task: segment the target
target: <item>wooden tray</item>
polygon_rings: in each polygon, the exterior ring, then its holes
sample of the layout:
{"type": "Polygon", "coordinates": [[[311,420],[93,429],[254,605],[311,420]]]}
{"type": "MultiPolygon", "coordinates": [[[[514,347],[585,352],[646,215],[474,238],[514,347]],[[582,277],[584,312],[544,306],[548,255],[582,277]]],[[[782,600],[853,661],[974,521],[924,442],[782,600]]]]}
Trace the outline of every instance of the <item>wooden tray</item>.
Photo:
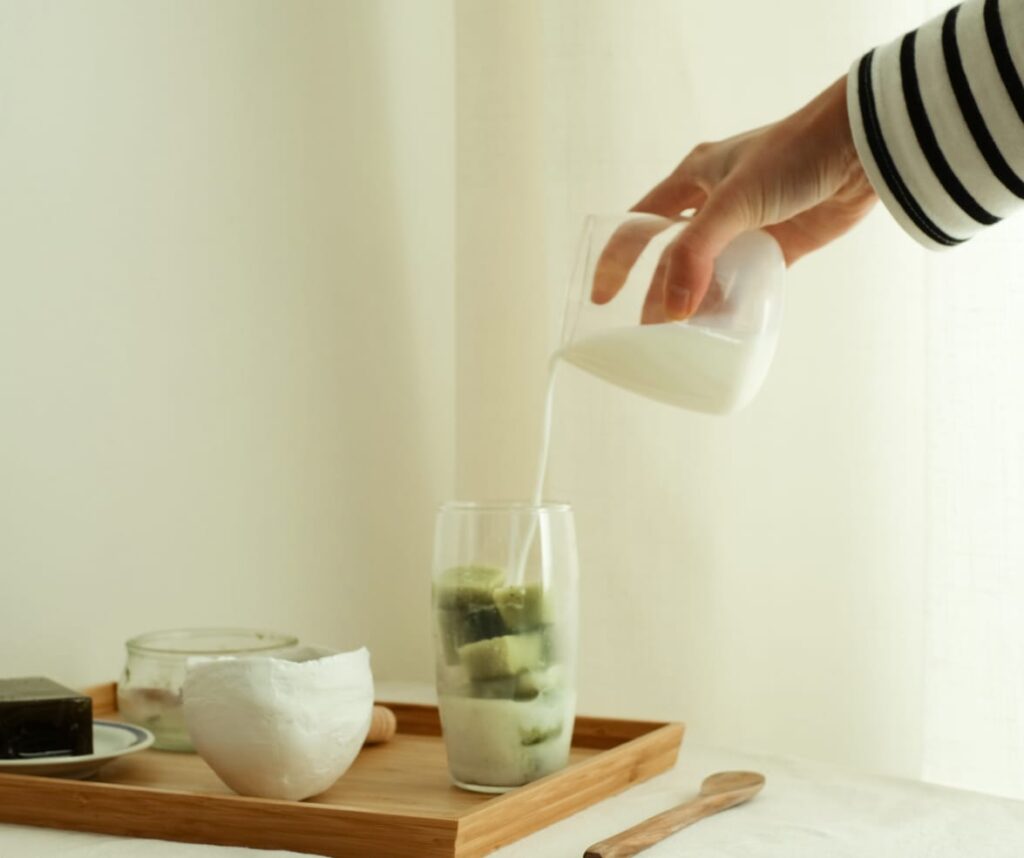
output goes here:
{"type": "MultiPolygon", "coordinates": [[[[325,793],[306,802],[294,802],[236,796],[197,755],[149,750],[114,761],[89,782],[0,773],[0,821],[128,836],[295,851],[342,858],[393,856],[476,858],[508,844],[674,766],[684,731],[684,725],[581,717],[576,718],[570,765],[564,770],[500,796],[473,794],[454,787],[449,780],[437,709],[431,706],[386,703],[397,715],[398,733],[389,744],[365,747],[349,771],[325,793]]],[[[116,712],[116,685],[91,689],[96,717],[109,717],[116,712]]]]}

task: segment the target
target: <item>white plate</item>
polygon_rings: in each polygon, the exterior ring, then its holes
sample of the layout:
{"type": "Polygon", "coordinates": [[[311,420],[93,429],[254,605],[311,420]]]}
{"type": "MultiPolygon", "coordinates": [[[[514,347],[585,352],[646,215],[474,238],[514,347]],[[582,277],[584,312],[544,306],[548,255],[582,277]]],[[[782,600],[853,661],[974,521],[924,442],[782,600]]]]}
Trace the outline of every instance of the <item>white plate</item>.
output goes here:
{"type": "Polygon", "coordinates": [[[40,775],[80,779],[92,776],[105,764],[116,758],[146,749],[154,742],[154,736],[150,731],[138,726],[117,722],[93,721],[93,753],[88,755],[48,757],[28,759],[0,759],[0,773],[40,775]]]}

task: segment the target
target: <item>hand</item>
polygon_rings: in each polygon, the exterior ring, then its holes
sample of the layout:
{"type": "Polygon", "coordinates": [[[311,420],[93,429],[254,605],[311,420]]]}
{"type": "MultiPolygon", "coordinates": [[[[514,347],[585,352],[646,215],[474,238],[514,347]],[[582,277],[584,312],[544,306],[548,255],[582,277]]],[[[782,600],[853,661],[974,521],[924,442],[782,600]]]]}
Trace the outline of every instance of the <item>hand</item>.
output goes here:
{"type": "MultiPolygon", "coordinates": [[[[697,209],[688,227],[664,250],[645,302],[644,323],[686,318],[694,312],[708,291],[715,258],[734,237],[749,229],[762,228],[778,241],[787,265],[845,233],[868,212],[877,198],[863,171],[853,143],[846,106],[846,81],[843,77],[794,114],[778,122],[719,142],[698,145],[665,180],[652,189],[632,210],[675,219],[686,209],[697,209]]],[[[623,285],[628,271],[651,238],[672,222],[651,220],[627,224],[610,242],[599,263],[591,297],[598,304],[609,302],[623,285]]]]}

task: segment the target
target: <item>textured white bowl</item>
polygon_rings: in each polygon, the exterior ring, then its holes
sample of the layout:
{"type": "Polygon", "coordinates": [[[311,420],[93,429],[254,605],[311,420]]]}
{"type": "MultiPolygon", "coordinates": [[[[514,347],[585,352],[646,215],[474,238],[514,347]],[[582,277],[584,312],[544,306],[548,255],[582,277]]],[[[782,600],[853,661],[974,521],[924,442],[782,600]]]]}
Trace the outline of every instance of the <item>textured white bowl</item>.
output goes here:
{"type": "Polygon", "coordinates": [[[373,703],[373,684],[367,649],[337,654],[305,647],[285,657],[245,657],[189,660],[183,691],[185,721],[196,751],[231,789],[240,794],[299,801],[325,791],[348,769],[360,751],[370,726],[373,703]]]}

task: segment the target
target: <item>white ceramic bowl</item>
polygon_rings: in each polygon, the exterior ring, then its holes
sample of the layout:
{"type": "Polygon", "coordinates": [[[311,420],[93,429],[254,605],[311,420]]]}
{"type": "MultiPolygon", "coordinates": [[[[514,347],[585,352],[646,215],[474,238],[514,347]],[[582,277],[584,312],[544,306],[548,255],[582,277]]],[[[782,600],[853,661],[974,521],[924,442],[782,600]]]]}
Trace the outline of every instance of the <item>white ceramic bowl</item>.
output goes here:
{"type": "Polygon", "coordinates": [[[185,721],[195,749],[227,785],[239,794],[299,801],[325,791],[348,769],[360,751],[370,726],[373,703],[373,682],[366,648],[340,654],[305,647],[282,657],[245,657],[190,660],[183,689],[185,721]]]}

